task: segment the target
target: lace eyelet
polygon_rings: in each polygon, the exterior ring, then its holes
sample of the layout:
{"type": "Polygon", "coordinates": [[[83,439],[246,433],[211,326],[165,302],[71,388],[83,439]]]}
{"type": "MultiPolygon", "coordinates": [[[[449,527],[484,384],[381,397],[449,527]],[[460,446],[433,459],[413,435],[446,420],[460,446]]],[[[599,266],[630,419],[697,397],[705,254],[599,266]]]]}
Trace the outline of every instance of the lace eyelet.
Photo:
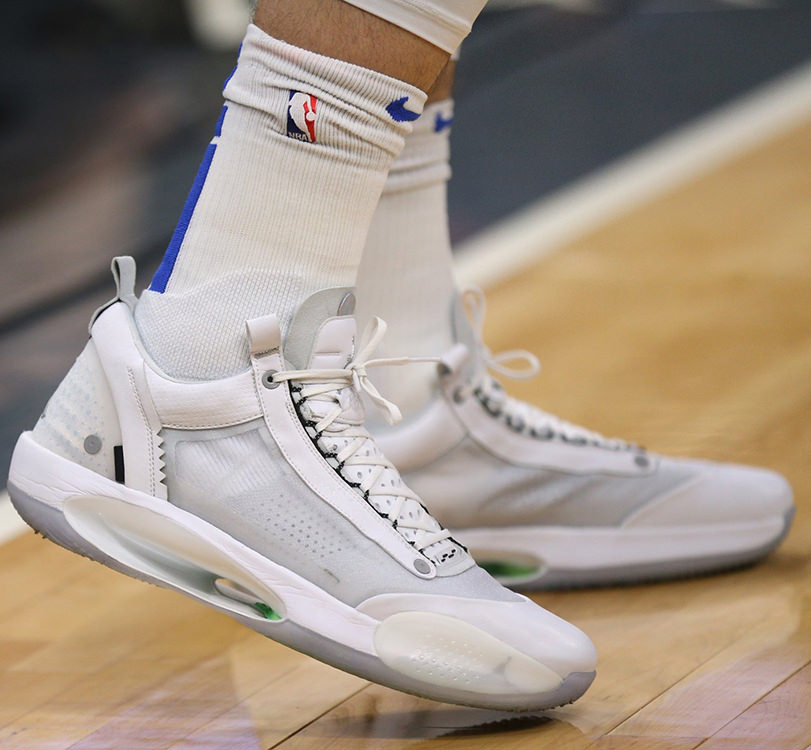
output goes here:
{"type": "Polygon", "coordinates": [[[463,393],[463,389],[462,386],[457,386],[452,393],[452,398],[455,403],[461,404],[465,401],[465,397],[463,393]]]}
{"type": "Polygon", "coordinates": [[[583,446],[587,445],[588,441],[586,438],[580,437],[570,437],[565,434],[561,434],[560,439],[564,442],[570,444],[570,445],[583,446]]]}
{"type": "Polygon", "coordinates": [[[413,565],[414,569],[419,573],[425,575],[429,573],[431,569],[430,564],[426,561],[420,558],[414,560],[413,565]]]}
{"type": "Polygon", "coordinates": [[[489,400],[481,400],[481,403],[484,409],[492,416],[497,418],[500,417],[503,412],[500,408],[492,406],[489,400]]]}
{"type": "Polygon", "coordinates": [[[279,371],[276,370],[268,370],[262,374],[261,379],[262,384],[265,388],[270,389],[274,389],[281,385],[281,383],[273,380],[274,375],[279,371]]]}
{"type": "Polygon", "coordinates": [[[526,422],[522,419],[513,419],[510,415],[505,420],[508,427],[517,432],[523,432],[526,426],[526,422]]]}
{"type": "Polygon", "coordinates": [[[545,432],[540,432],[535,428],[531,428],[529,433],[531,437],[542,440],[551,440],[555,437],[555,433],[552,429],[547,428],[545,432]]]}

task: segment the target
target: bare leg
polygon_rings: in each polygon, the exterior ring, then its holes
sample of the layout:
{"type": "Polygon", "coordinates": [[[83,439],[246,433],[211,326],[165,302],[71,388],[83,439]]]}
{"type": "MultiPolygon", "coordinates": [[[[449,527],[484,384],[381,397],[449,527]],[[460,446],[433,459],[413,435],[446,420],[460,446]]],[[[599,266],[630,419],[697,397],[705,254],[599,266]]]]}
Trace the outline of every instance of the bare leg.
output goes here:
{"type": "Polygon", "coordinates": [[[437,102],[448,99],[452,96],[455,78],[456,61],[449,60],[437,78],[433,85],[427,92],[427,104],[431,104],[437,102]]]}
{"type": "Polygon", "coordinates": [[[383,73],[411,84],[425,91],[431,88],[450,57],[448,53],[407,31],[341,0],[260,0],[257,6],[254,23],[265,32],[290,44],[383,73]]]}

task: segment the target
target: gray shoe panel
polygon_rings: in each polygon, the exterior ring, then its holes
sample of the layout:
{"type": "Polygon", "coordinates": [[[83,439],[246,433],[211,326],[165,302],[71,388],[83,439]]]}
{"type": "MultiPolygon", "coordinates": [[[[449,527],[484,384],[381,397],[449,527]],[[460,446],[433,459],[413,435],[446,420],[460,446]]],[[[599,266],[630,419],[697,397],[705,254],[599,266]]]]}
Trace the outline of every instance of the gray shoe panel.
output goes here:
{"type": "Polygon", "coordinates": [[[618,526],[629,515],[655,497],[687,482],[695,475],[688,465],[662,461],[655,473],[631,477],[598,473],[583,474],[511,465],[492,455],[468,437],[454,449],[427,467],[404,475],[407,484],[421,495],[432,513],[446,526],[459,529],[467,527],[538,525],[573,526],[618,526]]]}
{"type": "Polygon", "coordinates": [[[344,602],[354,606],[377,594],[410,592],[430,594],[444,594],[505,601],[515,600],[515,596],[493,580],[486,572],[474,567],[456,575],[425,580],[410,573],[373,541],[359,533],[355,526],[315,494],[300,478],[282,456],[261,420],[225,429],[191,431],[163,430],[167,467],[165,471],[170,501],[175,505],[207,521],[271,560],[297,573],[344,602]]]}

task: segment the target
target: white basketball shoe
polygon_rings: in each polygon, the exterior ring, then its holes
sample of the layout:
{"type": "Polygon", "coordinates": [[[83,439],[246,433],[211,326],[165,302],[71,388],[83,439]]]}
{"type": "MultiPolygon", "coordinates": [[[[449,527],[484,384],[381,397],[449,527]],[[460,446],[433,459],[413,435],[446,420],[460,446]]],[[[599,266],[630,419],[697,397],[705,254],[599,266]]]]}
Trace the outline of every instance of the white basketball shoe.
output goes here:
{"type": "Polygon", "coordinates": [[[506,369],[504,362],[517,356],[528,357],[531,375],[538,370],[537,359],[525,352],[508,352],[492,358],[480,339],[485,300],[479,290],[468,290],[464,296],[471,320],[463,312],[461,299],[453,316],[458,341],[439,366],[436,397],[421,414],[393,428],[372,429],[380,446],[439,520],[465,544],[478,562],[505,584],[530,587],[559,587],[623,583],[683,576],[727,569],[756,561],[776,547],[787,532],[794,513],[791,488],[782,476],[767,470],[734,465],[662,457],[617,439],[608,439],[507,396],[487,368],[517,377],[528,373],[506,369]]]}
{"type": "Polygon", "coordinates": [[[397,689],[449,702],[504,709],[543,709],[579,698],[593,679],[596,655],[583,632],[495,582],[424,508],[363,427],[362,389],[384,408],[394,411],[367,380],[368,355],[383,331],[377,320],[368,340],[354,352],[354,326],[346,290],[323,290],[304,302],[284,342],[275,315],[247,321],[246,345],[252,366],[241,374],[213,382],[180,382],[163,375],[143,349],[133,319],[135,266],[131,258],[114,260],[118,296],[94,315],[89,343],[55,393],[34,430],[19,437],[10,469],[9,492],[17,510],[30,525],[60,545],[136,578],[174,589],[229,615],[265,635],[344,670],[397,689]]]}

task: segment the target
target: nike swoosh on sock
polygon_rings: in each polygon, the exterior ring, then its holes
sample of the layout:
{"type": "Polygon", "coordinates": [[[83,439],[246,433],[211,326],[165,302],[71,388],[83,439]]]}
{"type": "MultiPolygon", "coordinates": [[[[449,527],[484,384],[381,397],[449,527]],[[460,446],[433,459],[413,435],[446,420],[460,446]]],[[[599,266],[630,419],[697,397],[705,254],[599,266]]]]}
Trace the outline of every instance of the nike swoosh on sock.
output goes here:
{"type": "Polygon", "coordinates": [[[409,98],[406,96],[391,102],[386,108],[386,110],[395,122],[405,122],[417,120],[420,114],[407,109],[405,105],[409,98]]]}

